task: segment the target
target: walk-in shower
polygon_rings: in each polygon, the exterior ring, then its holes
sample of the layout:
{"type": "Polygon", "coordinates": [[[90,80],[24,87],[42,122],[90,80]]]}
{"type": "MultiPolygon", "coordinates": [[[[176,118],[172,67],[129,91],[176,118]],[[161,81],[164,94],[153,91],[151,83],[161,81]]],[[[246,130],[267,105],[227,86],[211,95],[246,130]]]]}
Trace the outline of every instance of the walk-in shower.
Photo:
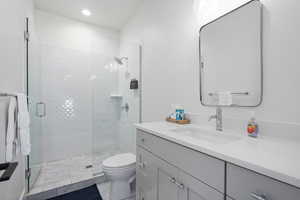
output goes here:
{"type": "MultiPolygon", "coordinates": [[[[140,79],[141,57],[141,47],[137,45],[125,45],[120,49],[118,34],[114,32],[107,38],[97,32],[86,38],[78,38],[68,34],[79,34],[85,29],[79,29],[77,33],[71,32],[65,32],[52,24],[46,24],[45,21],[48,16],[43,13],[37,13],[37,33],[39,40],[35,39],[30,40],[30,61],[28,71],[28,94],[32,97],[29,103],[31,119],[31,132],[32,152],[29,158],[28,168],[32,170],[29,179],[30,190],[42,191],[98,177],[103,175],[101,167],[102,161],[108,157],[118,153],[135,151],[135,130],[132,125],[140,120],[140,91],[133,91],[129,89],[131,78],[140,79]],[[119,65],[112,71],[106,67],[112,63],[119,65]],[[131,70],[130,77],[124,77],[124,72],[131,70]],[[122,109],[125,105],[129,105],[129,110],[122,109]],[[119,58],[115,55],[123,55],[119,58]],[[126,62],[126,68],[122,67],[126,62]],[[65,40],[66,35],[68,40],[65,40]]],[[[95,31],[88,26],[88,31],[95,31]]],[[[72,23],[68,22],[70,28],[72,23]]],[[[61,23],[65,23],[62,18],[61,23]]],[[[78,26],[77,22],[73,22],[78,26]]]]}

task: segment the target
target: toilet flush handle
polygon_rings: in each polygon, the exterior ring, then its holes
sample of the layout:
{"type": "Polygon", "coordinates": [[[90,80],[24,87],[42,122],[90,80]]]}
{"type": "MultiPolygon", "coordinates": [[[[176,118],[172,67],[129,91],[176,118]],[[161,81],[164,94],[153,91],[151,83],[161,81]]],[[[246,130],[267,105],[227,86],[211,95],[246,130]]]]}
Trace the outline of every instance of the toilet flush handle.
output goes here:
{"type": "Polygon", "coordinates": [[[136,175],[135,175],[131,177],[128,181],[129,184],[131,184],[135,181],[136,177],[136,175]]]}

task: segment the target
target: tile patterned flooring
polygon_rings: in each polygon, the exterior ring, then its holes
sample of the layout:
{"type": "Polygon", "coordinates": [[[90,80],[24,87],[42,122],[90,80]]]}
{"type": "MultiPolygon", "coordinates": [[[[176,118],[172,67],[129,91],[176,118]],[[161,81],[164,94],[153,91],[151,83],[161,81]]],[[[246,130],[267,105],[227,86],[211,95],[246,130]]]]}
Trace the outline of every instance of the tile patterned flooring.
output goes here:
{"type": "Polygon", "coordinates": [[[100,155],[95,157],[89,156],[84,156],[74,157],[69,159],[51,162],[43,164],[40,174],[36,181],[36,182],[28,195],[29,199],[44,199],[59,195],[94,184],[104,182],[105,180],[101,165],[102,161],[111,155],[108,154],[104,155],[100,155]],[[87,168],[88,165],[92,165],[94,167],[87,168]],[[40,197],[43,196],[48,196],[46,197],[40,197]],[[30,198],[35,196],[35,198],[30,198]]]}
{"type": "Polygon", "coordinates": [[[104,199],[102,200],[110,200],[110,184],[111,186],[110,182],[104,182],[106,183],[98,184],[97,186],[102,198],[104,199]]]}

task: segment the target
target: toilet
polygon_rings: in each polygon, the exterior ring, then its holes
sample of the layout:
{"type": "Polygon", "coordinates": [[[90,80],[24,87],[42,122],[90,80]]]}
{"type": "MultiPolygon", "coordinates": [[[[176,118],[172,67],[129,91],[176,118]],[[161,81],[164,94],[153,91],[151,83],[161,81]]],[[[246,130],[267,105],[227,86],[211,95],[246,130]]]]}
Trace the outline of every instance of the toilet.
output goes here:
{"type": "Polygon", "coordinates": [[[118,154],[114,156],[110,157],[103,161],[102,165],[104,174],[111,183],[110,196],[110,200],[120,200],[127,199],[131,197],[133,192],[134,192],[132,187],[131,187],[135,180],[136,168],[136,157],[134,154],[130,153],[126,153],[122,154],[118,154]]]}

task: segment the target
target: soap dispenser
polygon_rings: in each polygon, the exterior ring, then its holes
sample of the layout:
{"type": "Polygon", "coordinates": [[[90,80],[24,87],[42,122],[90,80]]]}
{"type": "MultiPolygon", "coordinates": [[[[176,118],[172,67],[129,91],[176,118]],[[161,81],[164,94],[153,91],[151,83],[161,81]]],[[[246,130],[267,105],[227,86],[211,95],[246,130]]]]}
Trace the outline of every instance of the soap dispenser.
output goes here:
{"type": "Polygon", "coordinates": [[[248,136],[252,137],[256,137],[254,138],[258,137],[258,125],[256,121],[255,114],[256,113],[252,112],[252,116],[249,121],[247,126],[247,130],[248,136]]]}
{"type": "Polygon", "coordinates": [[[132,79],[130,82],[130,88],[131,90],[135,90],[138,89],[138,80],[136,79],[132,79]]]}

